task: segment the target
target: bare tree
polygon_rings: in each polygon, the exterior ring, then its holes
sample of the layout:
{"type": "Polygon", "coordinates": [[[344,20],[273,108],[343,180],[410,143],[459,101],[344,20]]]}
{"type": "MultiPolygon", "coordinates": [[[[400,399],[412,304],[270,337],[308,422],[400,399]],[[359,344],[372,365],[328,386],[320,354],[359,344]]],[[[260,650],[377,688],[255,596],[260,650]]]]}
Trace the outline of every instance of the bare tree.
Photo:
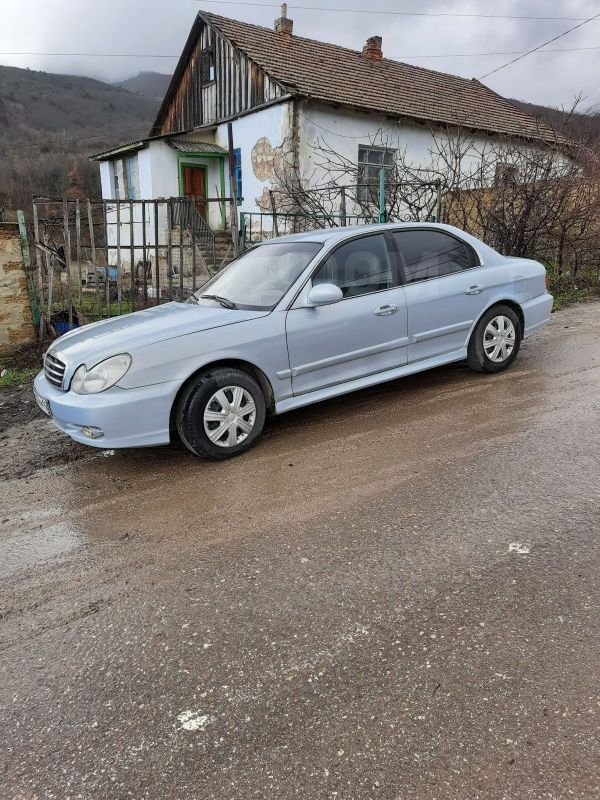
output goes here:
{"type": "MultiPolygon", "coordinates": [[[[386,154],[383,166],[385,177],[385,203],[387,219],[420,221],[440,217],[440,204],[446,221],[466,230],[507,255],[543,259],[550,265],[558,282],[566,275],[575,280],[584,265],[589,275],[597,276],[600,266],[600,153],[567,138],[560,129],[542,128],[535,140],[500,136],[486,137],[471,130],[464,120],[453,127],[431,127],[428,159],[412,160],[407,149],[397,146],[402,139],[400,126],[378,130],[366,143],[386,154]]],[[[364,164],[337,149],[323,135],[312,144],[312,172],[301,174],[290,155],[277,161],[269,210],[302,216],[306,227],[340,225],[340,216],[355,215],[364,221],[374,220],[378,212],[379,181],[365,172],[364,164]]],[[[568,126],[576,107],[563,115],[563,127],[568,126]]]]}

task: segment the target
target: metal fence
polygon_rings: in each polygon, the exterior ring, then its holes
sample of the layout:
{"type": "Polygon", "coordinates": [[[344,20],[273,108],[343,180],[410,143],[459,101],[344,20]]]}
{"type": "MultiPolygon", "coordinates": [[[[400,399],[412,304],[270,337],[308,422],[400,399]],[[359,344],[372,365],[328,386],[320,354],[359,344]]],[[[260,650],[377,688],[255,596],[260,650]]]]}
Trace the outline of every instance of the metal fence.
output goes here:
{"type": "Polygon", "coordinates": [[[366,224],[379,222],[379,215],[356,215],[293,213],[248,212],[240,212],[240,236],[242,249],[262,241],[284,235],[304,232],[312,230],[349,225],[366,224]]]}
{"type": "Polygon", "coordinates": [[[51,325],[57,333],[86,322],[109,317],[176,299],[183,299],[202,285],[215,271],[215,235],[200,212],[195,198],[170,198],[162,200],[114,200],[92,201],[88,199],[53,201],[38,197],[33,203],[32,258],[36,273],[42,326],[51,325]]]}

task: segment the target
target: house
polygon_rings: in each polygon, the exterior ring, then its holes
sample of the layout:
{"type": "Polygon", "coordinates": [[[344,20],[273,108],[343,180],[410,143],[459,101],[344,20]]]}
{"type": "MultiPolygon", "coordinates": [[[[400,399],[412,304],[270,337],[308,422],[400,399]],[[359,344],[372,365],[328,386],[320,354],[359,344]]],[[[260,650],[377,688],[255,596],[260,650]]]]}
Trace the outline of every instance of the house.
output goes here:
{"type": "MultiPolygon", "coordinates": [[[[390,169],[391,154],[400,150],[416,164],[429,161],[433,131],[467,127],[477,148],[497,139],[512,137],[531,147],[550,139],[554,133],[478,81],[445,74],[384,58],[381,36],[370,36],[361,52],[295,35],[284,3],[273,30],[201,11],[194,23],[157,116],[147,137],[93,156],[100,165],[103,198],[129,200],[193,196],[198,215],[215,231],[228,229],[233,208],[246,214],[269,213],[279,171],[292,166],[298,175],[310,175],[314,185],[329,179],[315,153],[315,141],[332,143],[343,160],[356,163],[366,186],[379,180],[380,169],[390,169]]],[[[147,241],[152,242],[153,228],[148,224],[147,241]]],[[[163,216],[160,229],[169,223],[163,216]]]]}

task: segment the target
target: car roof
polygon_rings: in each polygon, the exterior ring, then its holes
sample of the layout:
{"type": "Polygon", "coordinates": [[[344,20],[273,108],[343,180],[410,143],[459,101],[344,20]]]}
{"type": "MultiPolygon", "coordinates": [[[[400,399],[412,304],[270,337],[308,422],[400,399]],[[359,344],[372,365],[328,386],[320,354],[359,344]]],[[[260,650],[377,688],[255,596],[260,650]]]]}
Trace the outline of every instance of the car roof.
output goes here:
{"type": "Polygon", "coordinates": [[[265,245],[286,242],[311,242],[325,244],[330,244],[350,238],[356,235],[406,229],[435,229],[455,235],[469,243],[482,255],[486,256],[485,260],[489,262],[492,256],[493,260],[503,257],[494,250],[475,237],[456,227],[440,223],[428,222],[407,222],[403,223],[389,222],[320,229],[300,233],[284,235],[260,243],[265,245]]]}

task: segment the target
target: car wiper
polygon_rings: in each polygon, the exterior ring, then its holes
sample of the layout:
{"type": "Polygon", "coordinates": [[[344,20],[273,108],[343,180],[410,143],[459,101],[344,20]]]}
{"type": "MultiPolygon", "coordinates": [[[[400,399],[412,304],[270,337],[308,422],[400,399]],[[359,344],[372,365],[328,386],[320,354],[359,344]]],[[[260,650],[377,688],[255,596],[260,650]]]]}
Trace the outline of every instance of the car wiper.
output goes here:
{"type": "Polygon", "coordinates": [[[221,305],[226,308],[233,309],[237,309],[237,306],[235,302],[227,298],[222,297],[218,295],[209,294],[205,294],[200,296],[202,300],[203,299],[211,299],[217,301],[221,305]]]}
{"type": "Polygon", "coordinates": [[[199,301],[198,296],[197,298],[195,294],[190,294],[187,299],[187,302],[194,304],[199,304],[199,301]]]}

